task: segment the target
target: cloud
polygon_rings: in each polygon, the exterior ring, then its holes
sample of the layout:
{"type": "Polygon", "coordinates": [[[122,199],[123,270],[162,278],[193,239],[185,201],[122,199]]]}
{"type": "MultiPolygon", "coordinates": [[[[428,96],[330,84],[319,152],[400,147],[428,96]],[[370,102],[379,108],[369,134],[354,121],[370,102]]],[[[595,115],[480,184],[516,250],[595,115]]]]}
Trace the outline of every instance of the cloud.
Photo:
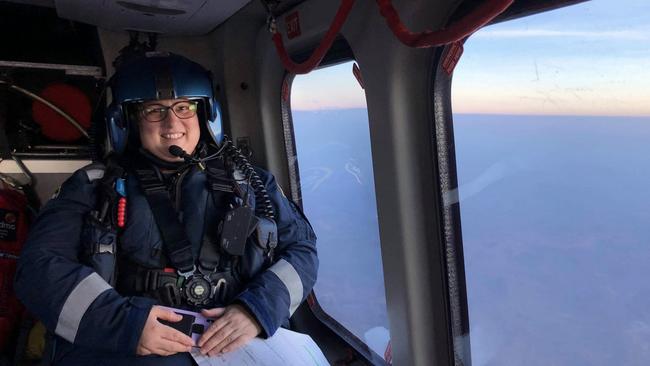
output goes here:
{"type": "Polygon", "coordinates": [[[565,30],[541,29],[521,29],[491,30],[487,29],[477,33],[472,37],[481,38],[545,38],[573,37],[597,40],[628,40],[632,41],[645,40],[650,40],[650,31],[644,30],[627,30],[595,31],[565,30]]]}

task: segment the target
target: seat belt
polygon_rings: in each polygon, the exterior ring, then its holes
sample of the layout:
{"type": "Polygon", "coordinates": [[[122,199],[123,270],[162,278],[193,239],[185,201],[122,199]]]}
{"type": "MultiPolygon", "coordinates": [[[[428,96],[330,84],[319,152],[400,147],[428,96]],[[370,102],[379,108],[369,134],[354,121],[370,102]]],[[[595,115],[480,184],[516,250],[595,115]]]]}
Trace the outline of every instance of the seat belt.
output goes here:
{"type": "Polygon", "coordinates": [[[155,170],[139,156],[136,163],[135,174],[150,206],[153,215],[161,234],[164,245],[164,250],[172,264],[179,274],[187,279],[193,274],[196,269],[192,249],[192,244],[187,238],[184,226],[179,221],[176,210],[172,205],[167,188],[155,170]]]}

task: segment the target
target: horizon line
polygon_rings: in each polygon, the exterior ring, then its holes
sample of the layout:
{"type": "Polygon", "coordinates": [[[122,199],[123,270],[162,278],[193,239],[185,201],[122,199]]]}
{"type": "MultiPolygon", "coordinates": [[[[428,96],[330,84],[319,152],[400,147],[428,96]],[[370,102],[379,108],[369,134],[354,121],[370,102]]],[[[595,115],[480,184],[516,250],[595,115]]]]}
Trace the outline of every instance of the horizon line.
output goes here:
{"type": "MultiPolygon", "coordinates": [[[[633,114],[580,114],[558,113],[537,113],[533,112],[529,113],[506,113],[484,112],[453,112],[453,114],[464,115],[478,115],[513,116],[532,116],[569,117],[618,117],[641,118],[650,118],[650,114],[643,115],[633,114]]],[[[313,112],[326,111],[347,110],[366,109],[366,107],[348,107],[344,108],[336,107],[326,107],[328,108],[310,109],[302,109],[298,108],[292,109],[292,111],[301,112],[313,112]]]]}

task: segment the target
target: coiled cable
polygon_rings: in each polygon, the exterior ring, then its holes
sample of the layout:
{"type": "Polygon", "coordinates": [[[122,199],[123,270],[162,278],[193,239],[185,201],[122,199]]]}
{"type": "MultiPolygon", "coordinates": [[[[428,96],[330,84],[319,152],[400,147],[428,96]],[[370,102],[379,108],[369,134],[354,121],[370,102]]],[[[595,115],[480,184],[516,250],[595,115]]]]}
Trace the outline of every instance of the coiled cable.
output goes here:
{"type": "Polygon", "coordinates": [[[241,170],[244,176],[248,178],[249,183],[255,192],[255,198],[256,208],[255,206],[256,215],[265,217],[272,220],[275,220],[275,211],[273,207],[264,183],[259,176],[252,165],[240,150],[232,142],[225,134],[223,138],[224,153],[234,164],[237,169],[241,170]]]}

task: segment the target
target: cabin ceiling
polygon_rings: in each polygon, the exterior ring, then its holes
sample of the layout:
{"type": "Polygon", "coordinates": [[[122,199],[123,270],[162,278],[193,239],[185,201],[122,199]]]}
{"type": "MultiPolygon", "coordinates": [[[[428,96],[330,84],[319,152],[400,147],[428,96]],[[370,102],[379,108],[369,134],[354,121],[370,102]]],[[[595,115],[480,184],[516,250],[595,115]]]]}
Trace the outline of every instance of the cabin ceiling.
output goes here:
{"type": "MultiPolygon", "coordinates": [[[[202,35],[211,31],[249,3],[255,0],[101,0],[10,0],[10,2],[55,8],[59,17],[90,24],[112,31],[125,31],[129,30],[158,33],[162,35],[202,35]]],[[[272,2],[285,9],[303,1],[301,0],[272,0],[272,2]]]]}
{"type": "Polygon", "coordinates": [[[252,0],[228,0],[216,1],[194,0],[86,0],[54,0],[55,5],[58,15],[63,18],[92,24],[105,29],[116,31],[132,30],[139,31],[173,35],[198,35],[208,33],[252,0]]]}
{"type": "MultiPolygon", "coordinates": [[[[170,36],[187,35],[202,35],[211,31],[251,2],[262,0],[4,0],[10,2],[55,8],[59,17],[93,25],[112,31],[132,31],[151,32],[170,36]]],[[[514,4],[503,14],[494,21],[499,22],[585,1],[587,0],[515,0],[514,4]]],[[[272,11],[278,15],[307,0],[263,0],[272,6],[272,11]]],[[[464,9],[471,9],[486,0],[462,0],[460,10],[457,15],[462,15],[464,9]]]]}

